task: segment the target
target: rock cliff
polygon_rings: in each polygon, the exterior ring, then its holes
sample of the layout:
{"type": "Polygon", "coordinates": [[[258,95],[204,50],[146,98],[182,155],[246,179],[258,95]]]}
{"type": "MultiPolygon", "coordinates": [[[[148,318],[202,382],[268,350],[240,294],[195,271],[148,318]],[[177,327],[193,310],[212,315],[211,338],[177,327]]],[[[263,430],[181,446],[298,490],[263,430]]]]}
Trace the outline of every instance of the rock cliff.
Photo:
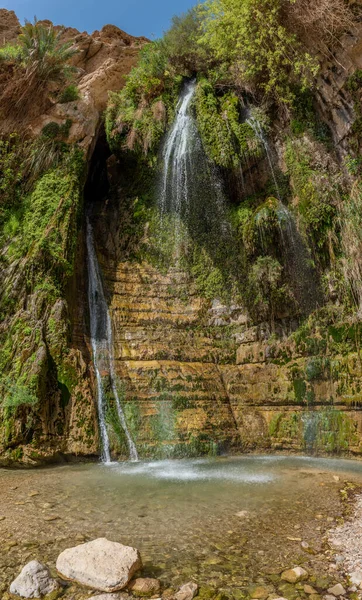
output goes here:
{"type": "MultiPolygon", "coordinates": [[[[147,39],[131,37],[113,25],[108,25],[91,35],[69,28],[56,28],[63,42],[71,41],[77,52],[72,58],[79,98],[59,102],[59,91],[54,85],[42,104],[18,116],[18,122],[6,115],[2,121],[2,134],[15,130],[29,140],[39,140],[49,128],[67,132],[61,140],[83,152],[87,166],[82,176],[63,180],[69,187],[60,187],[64,171],[48,182],[45,190],[56,208],[45,217],[36,204],[37,186],[31,197],[33,203],[22,216],[23,221],[38,213],[36,228],[41,221],[41,244],[35,239],[19,254],[12,241],[2,247],[2,309],[0,366],[9,374],[8,391],[15,377],[20,383],[15,393],[21,394],[30,383],[41,403],[37,407],[8,405],[3,408],[0,443],[4,465],[19,462],[36,464],[66,456],[98,456],[99,448],[94,367],[91,352],[87,293],[85,233],[85,210],[91,213],[97,251],[113,327],[115,368],[126,419],[141,457],[175,457],[257,450],[360,454],[362,450],[360,322],[343,320],[337,281],[326,275],[328,292],[321,301],[311,282],[292,272],[296,264],[295,253],[288,276],[298,295],[311,299],[318,311],[301,314],[292,303],[269,319],[255,317],[243,302],[227,302],[217,293],[201,293],[195,277],[182,265],[163,266],[154,259],[157,248],[152,247],[150,217],[137,208],[142,199],[131,197],[140,175],[132,161],[112,154],[105,137],[101,119],[110,92],[120,90],[147,39]],[[39,265],[46,265],[38,278],[39,265]]],[[[345,35],[335,56],[323,62],[317,83],[318,114],[332,132],[333,150],[299,136],[290,149],[286,144],[283,118],[278,118],[271,134],[274,157],[281,174],[288,171],[288,157],[303,143],[310,149],[315,163],[311,168],[333,181],[348,155],[355,119],[355,100],[347,82],[362,66],[361,27],[345,35]]],[[[245,181],[239,182],[251,194],[268,186],[269,161],[259,144],[245,170],[245,181]]],[[[0,42],[16,42],[20,26],[13,11],[0,10],[0,42]]],[[[126,438],[110,413],[108,419],[113,455],[128,458],[126,438]]],[[[292,205],[297,206],[301,201],[296,172],[291,178],[292,205]]],[[[0,63],[0,94],[12,76],[0,63]]],[[[235,181],[228,182],[235,196],[235,181]]]]}

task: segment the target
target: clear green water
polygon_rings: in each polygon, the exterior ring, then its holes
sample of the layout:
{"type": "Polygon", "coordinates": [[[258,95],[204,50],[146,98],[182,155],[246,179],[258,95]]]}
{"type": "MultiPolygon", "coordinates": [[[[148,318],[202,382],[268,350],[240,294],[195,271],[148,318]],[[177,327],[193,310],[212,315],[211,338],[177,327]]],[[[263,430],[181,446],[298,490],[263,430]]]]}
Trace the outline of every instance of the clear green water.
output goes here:
{"type": "Polygon", "coordinates": [[[339,490],[347,480],[362,484],[362,463],[355,461],[305,458],[297,457],[247,457],[115,464],[107,467],[100,464],[64,466],[33,471],[0,471],[0,515],[6,518],[0,521],[0,540],[4,551],[0,555],[0,574],[5,587],[20,567],[28,560],[38,558],[53,566],[59,552],[67,547],[101,536],[140,548],[146,574],[160,577],[165,585],[177,585],[190,579],[230,592],[247,589],[251,582],[263,582],[277,587],[276,574],[295,563],[307,565],[312,573],[321,574],[326,567],[322,546],[324,532],[335,524],[342,513],[339,490]],[[301,541],[307,541],[316,552],[312,556],[301,549],[301,541]]]}

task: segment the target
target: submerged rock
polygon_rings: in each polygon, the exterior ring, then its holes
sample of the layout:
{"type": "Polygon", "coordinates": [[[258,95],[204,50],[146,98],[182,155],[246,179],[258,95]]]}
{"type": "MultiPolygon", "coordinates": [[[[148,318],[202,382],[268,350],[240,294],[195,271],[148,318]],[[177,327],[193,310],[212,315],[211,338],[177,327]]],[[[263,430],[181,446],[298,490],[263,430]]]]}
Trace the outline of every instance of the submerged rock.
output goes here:
{"type": "Polygon", "coordinates": [[[255,585],[250,588],[249,592],[251,600],[266,600],[273,590],[262,585],[255,585]]]}
{"type": "Polygon", "coordinates": [[[198,591],[198,586],[196,583],[192,582],[188,582],[179,588],[179,589],[174,596],[175,600],[193,600],[193,599],[196,595],[198,591]]]}
{"type": "Polygon", "coordinates": [[[91,597],[91,600],[127,600],[131,597],[124,593],[106,593],[104,594],[97,595],[91,597]]]}
{"type": "Polygon", "coordinates": [[[110,541],[105,538],[99,538],[92,541],[66,550],[59,555],[56,564],[56,568],[61,576],[67,579],[103,592],[112,592],[120,590],[127,586],[132,577],[142,566],[141,558],[137,549],[110,541]]]}
{"type": "Polygon", "coordinates": [[[319,593],[312,587],[313,586],[308,585],[304,585],[303,588],[304,592],[309,595],[315,595],[319,593]]]}
{"type": "Polygon", "coordinates": [[[152,578],[137,578],[128,585],[128,589],[132,591],[135,594],[141,596],[145,596],[149,595],[156,594],[160,591],[160,584],[159,580],[152,578]]]}
{"type": "Polygon", "coordinates": [[[342,584],[339,583],[328,589],[328,593],[333,595],[334,596],[342,596],[346,594],[346,591],[342,585],[342,584]]]}
{"type": "Polygon", "coordinates": [[[283,572],[281,576],[281,579],[288,582],[289,583],[297,583],[307,578],[308,574],[306,570],[301,567],[295,567],[293,568],[283,572]]]}
{"type": "Polygon", "coordinates": [[[25,565],[20,574],[12,583],[10,587],[10,593],[26,598],[39,598],[60,589],[58,582],[50,576],[49,568],[35,560],[34,560],[25,565]]]}

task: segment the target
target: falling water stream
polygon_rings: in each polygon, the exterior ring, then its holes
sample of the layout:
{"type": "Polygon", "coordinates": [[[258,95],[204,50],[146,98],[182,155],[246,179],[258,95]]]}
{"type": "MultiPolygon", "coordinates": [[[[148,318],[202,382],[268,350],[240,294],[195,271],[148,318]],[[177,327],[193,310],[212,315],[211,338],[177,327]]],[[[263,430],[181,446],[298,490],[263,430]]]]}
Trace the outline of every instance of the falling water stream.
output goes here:
{"type": "Polygon", "coordinates": [[[197,137],[197,129],[194,120],[189,113],[189,108],[195,93],[196,87],[196,82],[192,79],[184,88],[176,109],[177,115],[175,122],[167,138],[163,153],[163,175],[162,190],[160,196],[160,206],[161,216],[169,210],[171,210],[179,223],[180,221],[185,200],[187,200],[187,181],[191,157],[191,141],[197,137]]]}
{"type": "Polygon", "coordinates": [[[177,265],[184,252],[183,245],[191,238],[199,245],[209,245],[212,239],[218,239],[220,247],[231,231],[226,217],[225,202],[221,179],[214,165],[208,160],[203,147],[192,105],[196,89],[196,80],[189,80],[184,84],[176,110],[176,116],[175,121],[166,138],[161,155],[162,165],[162,171],[158,199],[158,205],[162,228],[172,227],[173,249],[173,256],[177,265]]]}
{"type": "Polygon", "coordinates": [[[92,350],[97,384],[98,413],[102,446],[102,460],[107,463],[111,463],[109,437],[107,432],[106,415],[106,401],[101,374],[103,370],[108,371],[112,390],[116,403],[118,418],[126,436],[130,459],[134,461],[138,459],[137,450],[129,431],[117,389],[114,367],[113,345],[112,326],[108,306],[104,294],[101,275],[94,245],[92,225],[87,217],[87,228],[86,235],[88,262],[88,293],[90,316],[90,323],[92,350]]]}

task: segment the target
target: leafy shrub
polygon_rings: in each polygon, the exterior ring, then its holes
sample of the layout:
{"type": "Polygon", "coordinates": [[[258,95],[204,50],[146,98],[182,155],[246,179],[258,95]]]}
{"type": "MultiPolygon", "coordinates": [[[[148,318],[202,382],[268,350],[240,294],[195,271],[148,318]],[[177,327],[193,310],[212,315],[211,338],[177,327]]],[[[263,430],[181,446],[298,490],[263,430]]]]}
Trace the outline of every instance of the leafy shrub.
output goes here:
{"type": "Polygon", "coordinates": [[[295,35],[285,28],[282,21],[281,10],[282,2],[278,0],[208,0],[199,6],[204,20],[201,42],[207,46],[216,58],[230,65],[238,78],[257,86],[280,101],[290,103],[294,97],[292,85],[299,82],[304,90],[309,86],[312,78],[317,72],[318,64],[310,55],[303,50],[295,35]]]}
{"type": "Polygon", "coordinates": [[[48,100],[48,86],[50,82],[64,83],[70,78],[75,69],[69,64],[69,60],[78,51],[72,46],[72,42],[62,43],[61,38],[62,31],[57,32],[53,26],[40,23],[35,19],[34,23],[26,22],[16,44],[12,47],[6,46],[0,54],[0,61],[14,63],[13,75],[7,81],[0,96],[0,103],[2,110],[2,116],[5,120],[7,131],[18,129],[20,123],[29,113],[33,114],[36,106],[39,115],[46,108],[48,100]]]}
{"type": "Polygon", "coordinates": [[[43,81],[62,81],[68,77],[75,70],[67,64],[69,60],[77,51],[73,46],[72,42],[62,43],[60,39],[62,34],[62,29],[58,33],[53,26],[40,23],[35,19],[33,23],[26,21],[18,40],[19,56],[20,63],[24,65],[28,74],[35,73],[43,81]]]}
{"type": "Polygon", "coordinates": [[[60,125],[56,122],[50,122],[45,125],[42,130],[42,137],[50,139],[54,139],[58,138],[63,139],[67,138],[72,124],[72,119],[67,119],[64,123],[60,125]]]}
{"type": "Polygon", "coordinates": [[[175,68],[177,72],[191,75],[196,72],[202,72],[211,64],[212,58],[207,50],[200,42],[200,37],[202,25],[202,20],[200,11],[195,6],[183,15],[173,17],[171,29],[165,33],[164,40],[170,64],[175,68]]]}
{"type": "Polygon", "coordinates": [[[208,79],[202,77],[197,85],[196,98],[196,111],[198,127],[206,153],[215,163],[226,168],[237,167],[241,161],[246,161],[250,155],[256,156],[262,152],[261,145],[249,123],[241,123],[240,107],[238,98],[232,91],[217,97],[214,87],[208,79]]]}
{"type": "Polygon", "coordinates": [[[306,137],[301,139],[288,142],[285,156],[289,174],[291,178],[292,187],[298,199],[298,209],[304,221],[305,225],[314,247],[319,253],[320,257],[324,260],[329,256],[330,246],[330,236],[336,223],[337,211],[337,206],[339,198],[339,186],[338,179],[333,178],[330,171],[321,166],[321,158],[318,151],[306,137]]]}
{"type": "Polygon", "coordinates": [[[58,99],[59,104],[60,103],[66,103],[78,100],[79,98],[79,90],[77,86],[73,84],[71,84],[65,88],[61,93],[58,99]]]}
{"type": "Polygon", "coordinates": [[[121,92],[110,94],[110,100],[107,107],[105,124],[108,141],[113,151],[118,152],[125,149],[146,154],[157,149],[160,141],[177,100],[181,80],[168,70],[169,64],[164,42],[160,40],[147,45],[141,51],[138,65],[131,72],[124,87],[121,92]]]}

